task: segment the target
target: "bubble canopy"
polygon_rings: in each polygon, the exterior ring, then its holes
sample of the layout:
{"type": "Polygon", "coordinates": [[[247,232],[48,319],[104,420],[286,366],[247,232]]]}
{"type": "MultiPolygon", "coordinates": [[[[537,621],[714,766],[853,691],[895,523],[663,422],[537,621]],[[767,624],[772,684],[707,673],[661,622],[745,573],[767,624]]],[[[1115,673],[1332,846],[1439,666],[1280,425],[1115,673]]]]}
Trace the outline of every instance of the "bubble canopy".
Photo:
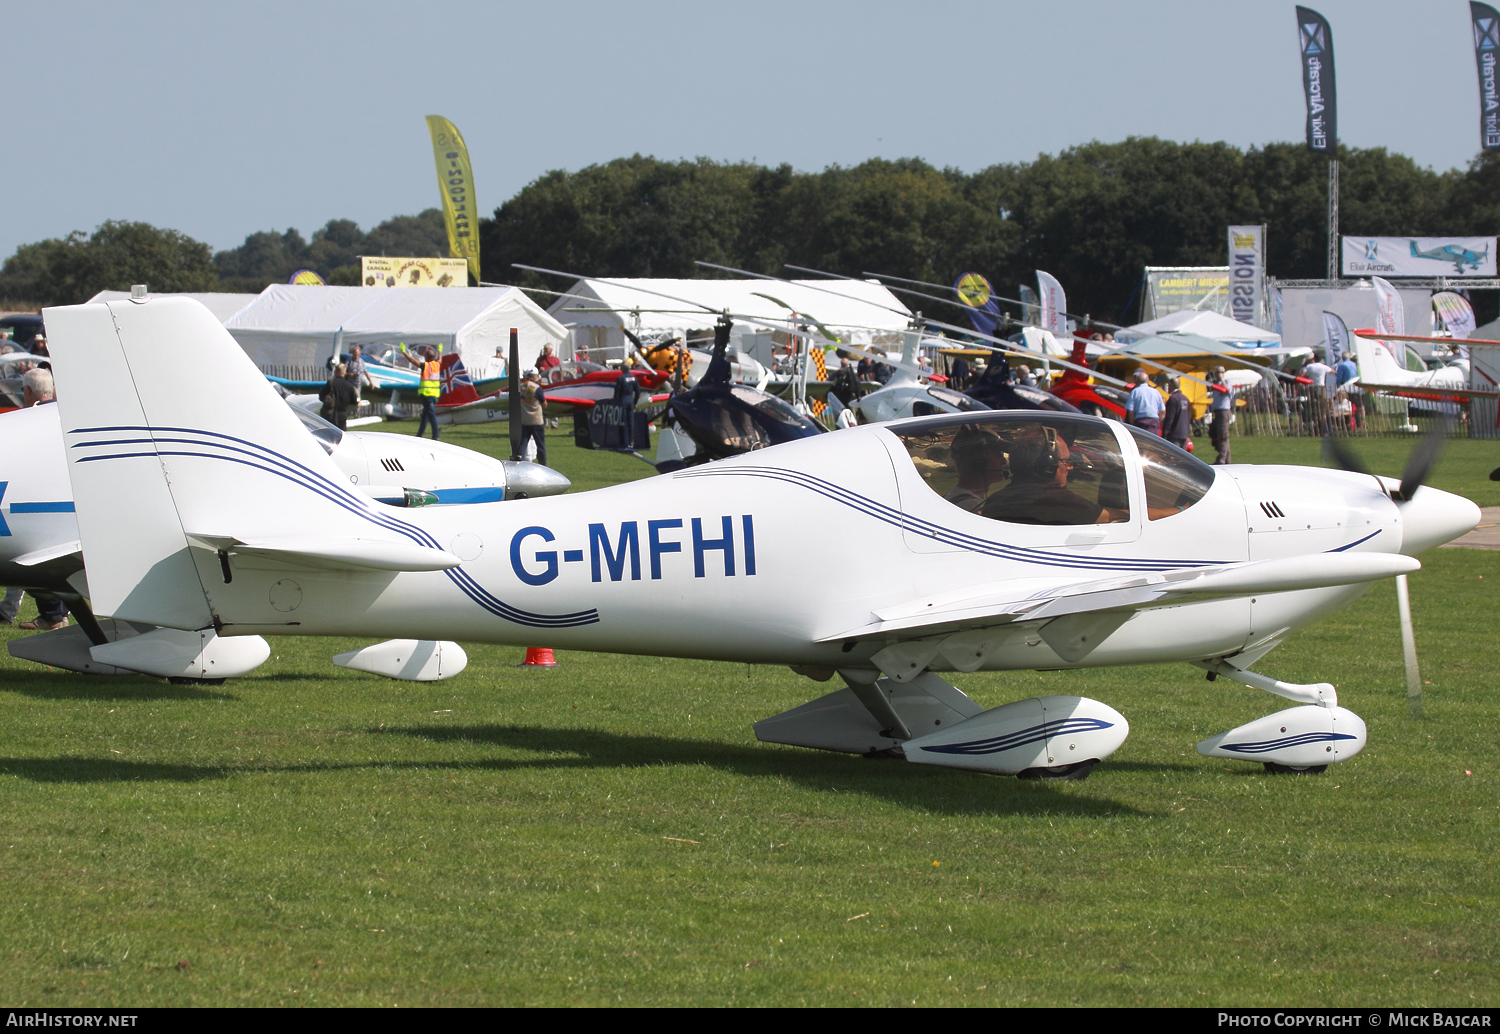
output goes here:
{"type": "MultiPolygon", "coordinates": [[[[957,509],[1003,523],[1072,526],[1123,523],[1131,520],[1129,484],[1131,461],[1107,421],[1089,416],[1029,411],[1004,411],[902,422],[890,426],[927,487],[957,509]]],[[[1146,518],[1153,521],[1184,512],[1204,496],[1215,480],[1215,470],[1165,440],[1131,427],[1145,481],[1146,518]]]]}

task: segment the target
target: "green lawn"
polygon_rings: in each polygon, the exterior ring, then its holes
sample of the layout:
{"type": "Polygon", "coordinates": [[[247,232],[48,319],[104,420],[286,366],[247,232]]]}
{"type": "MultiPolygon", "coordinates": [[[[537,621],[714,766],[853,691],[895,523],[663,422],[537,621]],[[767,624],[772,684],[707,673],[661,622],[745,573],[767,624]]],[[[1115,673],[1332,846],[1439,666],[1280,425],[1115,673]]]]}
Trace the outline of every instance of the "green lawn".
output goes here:
{"type": "MultiPolygon", "coordinates": [[[[783,669],[561,652],[556,671],[518,670],[519,650],[472,645],[464,674],[441,684],[398,683],[330,666],[347,640],[278,639],[264,668],[219,688],[176,687],[150,678],[98,678],[45,670],[0,655],[0,999],[20,1005],[499,1004],[1495,1004],[1500,986],[1495,930],[1500,844],[1492,592],[1500,592],[1500,553],[1439,549],[1411,583],[1427,695],[1425,719],[1408,718],[1391,584],[1295,638],[1260,666],[1287,680],[1331,680],[1370,727],[1370,747],[1319,777],[1268,777],[1256,766],[1198,757],[1196,740],[1279,708],[1281,701],[1183,666],[953,677],[987,706],[1041,692],[1081,692],[1117,706],[1133,723],[1129,742],[1082,784],[1042,784],[756,744],[749,724],[825,690],[783,669]]],[[[583,489],[651,473],[638,459],[578,451],[554,431],[552,460],[583,489]]],[[[1489,503],[1495,445],[1455,441],[1433,482],[1489,503]]],[[[1237,438],[1236,459],[1311,461],[1316,442],[1237,438]]],[[[1375,468],[1397,474],[1409,442],[1356,442],[1375,468]]],[[[457,443],[504,453],[503,425],[447,433],[457,443]]]]}

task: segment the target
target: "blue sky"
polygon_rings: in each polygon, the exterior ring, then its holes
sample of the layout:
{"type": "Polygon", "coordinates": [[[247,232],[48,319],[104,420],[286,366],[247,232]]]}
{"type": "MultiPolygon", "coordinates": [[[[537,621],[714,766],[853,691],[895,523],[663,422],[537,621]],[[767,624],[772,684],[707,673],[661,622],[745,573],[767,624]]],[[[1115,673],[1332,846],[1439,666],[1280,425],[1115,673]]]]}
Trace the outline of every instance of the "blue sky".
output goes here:
{"type": "MultiPolygon", "coordinates": [[[[909,155],[970,171],[1087,141],[1146,135],[1247,145],[1301,138],[1303,113],[1293,3],[1108,3],[1083,0],[1013,3],[816,2],[487,4],[390,2],[45,4],[4,1],[8,56],[3,79],[10,115],[0,205],[0,257],[27,242],[123,218],[173,227],[222,249],[255,230],[296,228],[307,234],[333,217],[352,218],[364,226],[437,204],[438,192],[423,115],[444,114],[464,132],[474,161],[477,201],[486,213],[547,169],[573,169],[632,153],[790,164],[801,170],[909,155]]],[[[1322,0],[1335,35],[1341,140],[1356,147],[1385,146],[1435,168],[1463,167],[1478,150],[1478,99],[1465,1],[1322,0]]]]}

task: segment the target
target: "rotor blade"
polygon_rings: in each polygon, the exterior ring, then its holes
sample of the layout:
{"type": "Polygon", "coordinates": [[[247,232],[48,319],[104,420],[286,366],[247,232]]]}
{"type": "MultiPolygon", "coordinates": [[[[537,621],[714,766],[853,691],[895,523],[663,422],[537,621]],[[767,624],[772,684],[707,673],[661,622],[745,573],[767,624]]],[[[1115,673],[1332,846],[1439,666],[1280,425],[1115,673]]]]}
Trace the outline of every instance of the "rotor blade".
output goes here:
{"type": "MultiPolygon", "coordinates": [[[[952,331],[989,343],[978,345],[996,352],[1041,360],[1083,373],[1115,386],[1123,388],[1128,387],[1126,382],[1115,379],[1085,366],[1079,366],[1068,361],[1023,347],[1018,347],[1012,342],[956,325],[923,317],[923,321],[930,326],[952,331]]],[[[789,283],[849,300],[858,301],[905,315],[911,314],[852,296],[802,283],[798,284],[782,278],[700,261],[696,264],[737,273],[754,278],[789,283]]],[[[843,280],[857,280],[855,278],[831,274],[823,274],[843,280]]],[[[788,268],[799,269],[804,268],[786,264],[788,268]]]]}
{"type": "Polygon", "coordinates": [[[1433,429],[1414,448],[1403,470],[1399,492],[1401,501],[1410,500],[1430,474],[1445,441],[1445,435],[1441,429],[1433,429]]]}
{"type": "MultiPolygon", "coordinates": [[[[924,286],[935,287],[952,290],[952,288],[928,282],[865,271],[865,275],[924,286]]],[[[1124,329],[1119,325],[1093,319],[1085,314],[1063,312],[1062,315],[1086,321],[1088,325],[1098,326],[1113,330],[1124,329]]],[[[997,300],[1019,305],[1028,305],[1029,303],[992,294],[991,297],[997,300]]]]}
{"type": "Polygon", "coordinates": [[[818,287],[810,284],[800,284],[784,278],[716,264],[695,259],[695,264],[709,268],[736,273],[744,276],[790,284],[849,300],[855,301],[909,318],[913,315],[909,310],[900,310],[878,303],[818,287]]]}
{"type": "Polygon", "coordinates": [[[1357,455],[1340,439],[1325,433],[1323,441],[1323,452],[1325,459],[1341,470],[1359,474],[1367,475],[1371,473],[1363,464],[1357,455]]]}
{"type": "Polygon", "coordinates": [[[526,270],[573,278],[579,280],[606,284],[653,295],[697,307],[718,317],[719,312],[692,300],[671,295],[615,280],[598,277],[588,277],[568,272],[516,263],[512,263],[512,267],[526,270]]]}

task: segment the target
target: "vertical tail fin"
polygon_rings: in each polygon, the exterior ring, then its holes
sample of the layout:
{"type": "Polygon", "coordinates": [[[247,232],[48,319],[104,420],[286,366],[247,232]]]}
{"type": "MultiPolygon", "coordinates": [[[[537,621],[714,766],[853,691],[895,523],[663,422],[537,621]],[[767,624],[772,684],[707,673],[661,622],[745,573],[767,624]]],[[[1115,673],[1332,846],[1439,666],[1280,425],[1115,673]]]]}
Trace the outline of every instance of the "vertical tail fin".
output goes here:
{"type": "Polygon", "coordinates": [[[350,489],[350,484],[211,312],[192,299],[143,298],[50,309],[46,311],[69,471],[94,607],[101,615],[186,629],[202,629],[221,620],[215,593],[230,597],[228,551],[246,543],[266,553],[345,557],[328,562],[409,570],[410,557],[391,555],[391,546],[427,548],[350,489]],[[387,559],[369,563],[365,555],[384,548],[387,559]]]}

